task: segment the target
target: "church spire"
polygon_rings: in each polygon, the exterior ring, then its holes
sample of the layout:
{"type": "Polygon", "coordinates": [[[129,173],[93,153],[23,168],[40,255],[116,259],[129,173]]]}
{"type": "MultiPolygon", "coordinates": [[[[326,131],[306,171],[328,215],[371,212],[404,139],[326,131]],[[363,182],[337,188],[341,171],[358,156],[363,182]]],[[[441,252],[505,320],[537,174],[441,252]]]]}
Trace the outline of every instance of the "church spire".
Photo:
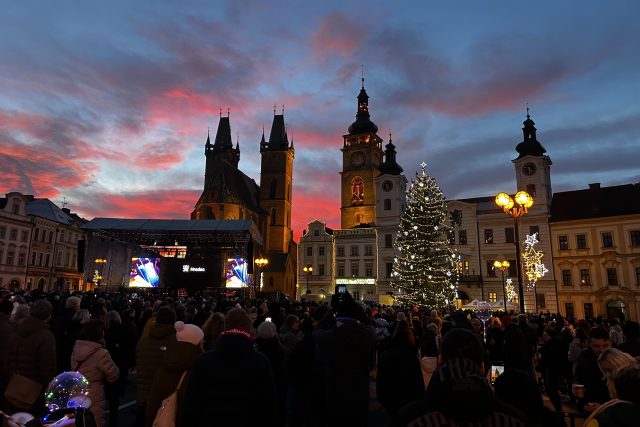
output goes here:
{"type": "Polygon", "coordinates": [[[536,132],[535,122],[531,119],[529,106],[527,105],[526,113],[526,118],[523,122],[523,141],[516,146],[516,150],[519,154],[519,158],[529,155],[538,156],[543,156],[546,150],[537,139],[536,132]]]}
{"type": "Polygon", "coordinates": [[[349,134],[374,133],[378,132],[378,127],[371,121],[368,106],[369,97],[364,86],[364,66],[362,66],[361,89],[357,98],[358,102],[357,106],[356,121],[349,126],[348,130],[349,134]]]}
{"type": "Polygon", "coordinates": [[[397,163],[396,158],[396,153],[395,146],[392,141],[391,132],[389,134],[389,143],[385,147],[385,160],[379,167],[381,174],[399,175],[403,172],[403,168],[397,163]]]}

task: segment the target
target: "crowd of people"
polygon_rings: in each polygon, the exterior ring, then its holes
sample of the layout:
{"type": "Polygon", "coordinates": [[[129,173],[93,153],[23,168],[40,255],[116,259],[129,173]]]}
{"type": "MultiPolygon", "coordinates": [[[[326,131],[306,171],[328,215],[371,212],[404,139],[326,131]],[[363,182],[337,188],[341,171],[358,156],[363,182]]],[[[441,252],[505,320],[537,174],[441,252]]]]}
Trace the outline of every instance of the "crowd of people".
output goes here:
{"type": "Polygon", "coordinates": [[[45,410],[44,393],[19,406],[4,393],[17,373],[44,387],[59,373],[70,370],[82,373],[90,383],[91,410],[98,426],[118,427],[118,409],[127,381],[135,382],[136,426],[152,427],[170,394],[176,393],[175,425],[366,426],[373,388],[389,425],[426,426],[564,426],[567,408],[573,408],[588,426],[640,426],[640,328],[637,322],[598,318],[577,321],[548,313],[530,314],[498,314],[485,324],[472,313],[448,309],[434,310],[417,307],[365,306],[353,300],[348,293],[334,295],[329,303],[229,299],[224,297],[145,294],[124,290],[112,293],[0,293],[0,393],[3,412],[27,411],[38,415],[45,410]]]}

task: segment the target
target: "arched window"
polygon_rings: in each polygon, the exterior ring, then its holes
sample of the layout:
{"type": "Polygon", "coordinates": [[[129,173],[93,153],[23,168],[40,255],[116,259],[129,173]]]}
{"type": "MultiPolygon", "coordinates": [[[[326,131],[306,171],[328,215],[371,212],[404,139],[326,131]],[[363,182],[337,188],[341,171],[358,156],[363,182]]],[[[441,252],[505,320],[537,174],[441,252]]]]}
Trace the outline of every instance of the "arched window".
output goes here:
{"type": "Polygon", "coordinates": [[[276,225],[276,210],[277,209],[273,208],[271,210],[271,225],[276,225]]]}
{"type": "Polygon", "coordinates": [[[270,194],[270,198],[272,199],[276,198],[277,186],[277,180],[274,179],[271,183],[270,194]]]}
{"type": "Polygon", "coordinates": [[[352,181],[351,185],[352,195],[352,204],[362,204],[364,201],[364,186],[362,178],[357,175],[352,181]]]}

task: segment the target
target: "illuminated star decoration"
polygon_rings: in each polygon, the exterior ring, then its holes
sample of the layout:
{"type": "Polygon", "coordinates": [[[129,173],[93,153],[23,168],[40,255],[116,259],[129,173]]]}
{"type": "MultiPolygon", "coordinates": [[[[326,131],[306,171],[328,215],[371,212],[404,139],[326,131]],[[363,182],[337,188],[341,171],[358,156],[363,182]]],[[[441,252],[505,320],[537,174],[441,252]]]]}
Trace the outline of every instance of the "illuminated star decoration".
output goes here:
{"type": "Polygon", "coordinates": [[[505,282],[506,282],[505,287],[505,291],[507,296],[507,300],[509,301],[513,301],[517,295],[515,291],[515,289],[512,283],[513,282],[511,278],[507,278],[505,282]]]}
{"type": "Polygon", "coordinates": [[[544,276],[549,271],[542,262],[542,259],[544,255],[541,251],[536,250],[534,246],[538,243],[537,232],[532,235],[527,235],[525,242],[525,249],[523,254],[524,266],[525,272],[528,280],[527,289],[530,290],[534,287],[538,279],[544,276]]]}

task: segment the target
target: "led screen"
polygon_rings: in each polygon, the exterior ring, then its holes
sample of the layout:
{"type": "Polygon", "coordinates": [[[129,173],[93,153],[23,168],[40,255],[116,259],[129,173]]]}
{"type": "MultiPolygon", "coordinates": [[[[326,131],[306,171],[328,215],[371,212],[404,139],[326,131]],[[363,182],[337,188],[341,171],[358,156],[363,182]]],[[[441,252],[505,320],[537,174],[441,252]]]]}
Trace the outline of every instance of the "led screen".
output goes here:
{"type": "Polygon", "coordinates": [[[233,259],[228,259],[226,265],[226,288],[239,288],[247,286],[247,264],[245,260],[241,258],[237,258],[233,259]]]}
{"type": "Polygon", "coordinates": [[[129,286],[132,287],[148,288],[153,287],[158,287],[160,274],[160,258],[132,258],[131,263],[130,279],[129,286]]]}
{"type": "Polygon", "coordinates": [[[220,286],[221,265],[217,269],[215,259],[185,258],[186,259],[174,258],[163,258],[163,274],[161,283],[161,287],[166,287],[179,289],[182,288],[202,288],[220,286]]]}

